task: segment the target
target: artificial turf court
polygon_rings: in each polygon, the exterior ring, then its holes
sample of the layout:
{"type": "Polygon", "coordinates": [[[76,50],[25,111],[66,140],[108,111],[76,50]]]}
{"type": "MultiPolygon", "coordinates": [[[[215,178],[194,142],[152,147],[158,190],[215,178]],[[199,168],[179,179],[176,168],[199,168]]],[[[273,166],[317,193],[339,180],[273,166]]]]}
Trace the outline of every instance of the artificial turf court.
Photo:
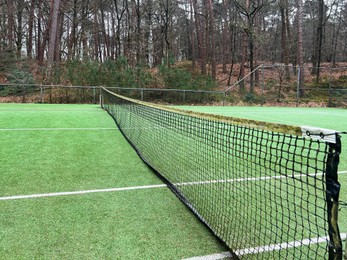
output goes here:
{"type": "MultiPolygon", "coordinates": [[[[0,156],[1,160],[0,191],[0,198],[22,195],[37,195],[30,198],[20,197],[8,200],[0,200],[0,259],[46,258],[83,259],[105,258],[114,259],[178,259],[215,254],[227,250],[187,209],[144,164],[123,137],[108,114],[96,105],[54,105],[22,104],[0,104],[0,156]],[[95,191],[81,194],[77,191],[95,191]]],[[[347,127],[347,111],[342,109],[302,108],[188,107],[200,111],[299,125],[311,125],[345,131],[347,127]]],[[[346,170],[347,144],[343,135],[343,150],[340,167],[340,181],[342,185],[341,200],[347,201],[345,189],[347,185],[346,170]]],[[[346,219],[341,218],[340,225],[341,233],[345,233],[347,229],[346,219]]],[[[347,209],[343,208],[340,212],[340,216],[345,215],[347,209]]]]}

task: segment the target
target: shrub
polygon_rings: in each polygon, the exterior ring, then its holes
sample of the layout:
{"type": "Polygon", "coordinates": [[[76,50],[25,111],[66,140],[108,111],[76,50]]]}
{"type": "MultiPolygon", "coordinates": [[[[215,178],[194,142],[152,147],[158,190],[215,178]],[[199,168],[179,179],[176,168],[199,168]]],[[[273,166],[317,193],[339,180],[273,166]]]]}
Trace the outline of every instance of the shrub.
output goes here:
{"type": "Polygon", "coordinates": [[[164,84],[166,88],[176,89],[205,90],[210,90],[218,84],[209,76],[198,74],[193,75],[192,73],[184,69],[175,67],[168,68],[164,66],[160,66],[159,69],[160,76],[162,77],[164,84]]]}

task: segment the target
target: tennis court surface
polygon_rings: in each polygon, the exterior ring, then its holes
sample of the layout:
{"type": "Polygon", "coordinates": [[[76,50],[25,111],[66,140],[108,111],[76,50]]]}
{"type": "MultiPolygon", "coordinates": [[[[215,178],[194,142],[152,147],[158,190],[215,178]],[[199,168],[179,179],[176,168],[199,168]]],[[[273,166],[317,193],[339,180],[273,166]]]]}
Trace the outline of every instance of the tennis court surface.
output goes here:
{"type": "MultiPolygon", "coordinates": [[[[227,247],[215,237],[167,187],[141,159],[119,130],[111,117],[97,105],[0,104],[1,176],[0,202],[1,206],[0,223],[0,258],[11,259],[44,258],[93,259],[97,258],[138,259],[179,259],[208,256],[217,259],[230,256],[227,247]]],[[[283,183],[272,175],[256,176],[252,175],[240,178],[213,178],[183,180],[173,183],[189,195],[195,192],[203,197],[193,202],[204,205],[211,196],[215,208],[222,206],[225,194],[236,199],[248,190],[254,190],[263,195],[262,201],[254,206],[247,204],[242,207],[254,208],[249,213],[241,207],[237,216],[231,220],[244,229],[240,220],[253,214],[253,221],[267,228],[271,232],[283,232],[276,217],[281,214],[283,223],[292,220],[285,216],[305,216],[311,207],[307,200],[301,201],[281,213],[279,209],[282,205],[271,201],[270,206],[274,212],[262,212],[263,215],[256,216],[257,210],[264,210],[260,205],[275,197],[282,203],[280,198],[297,195],[302,196],[312,193],[305,193],[294,182],[287,182],[285,189],[274,194],[270,190],[274,182],[283,183]],[[199,188],[208,186],[207,194],[199,188]],[[273,216],[274,223],[264,217],[273,216]],[[263,191],[260,183],[267,183],[263,191]],[[222,182],[230,184],[221,186],[222,182]]],[[[346,110],[303,110],[295,116],[296,110],[288,108],[275,119],[269,111],[261,113],[259,108],[246,108],[246,112],[233,108],[197,107],[188,107],[199,111],[238,116],[239,112],[250,119],[259,119],[282,123],[286,120],[293,124],[295,120],[304,120],[306,125],[311,125],[343,131],[347,129],[346,120],[340,119],[347,117],[346,110]]],[[[318,221],[307,227],[304,232],[305,238],[282,243],[270,243],[249,247],[240,247],[235,253],[247,259],[272,258],[274,251],[284,251],[283,255],[295,255],[299,246],[301,254],[297,259],[307,259],[307,253],[311,247],[320,255],[326,256],[327,238],[315,235],[325,227],[318,221]]],[[[172,129],[164,132],[161,126],[144,123],[138,126],[135,135],[147,135],[153,131],[169,142],[172,135],[178,134],[176,141],[166,145],[176,147],[181,155],[169,163],[175,171],[183,170],[174,161],[187,161],[187,165],[198,156],[207,162],[206,153],[189,154],[190,149],[199,143],[199,138],[188,138],[172,129]]],[[[347,201],[345,189],[347,185],[346,144],[342,151],[342,158],[339,168],[339,180],[342,186],[341,201],[347,201]]],[[[243,229],[245,244],[251,244],[249,234],[254,233],[259,237],[263,236],[250,226],[248,231],[243,229]]],[[[345,239],[347,220],[340,217],[341,238],[345,239]]],[[[214,163],[211,173],[221,169],[225,162],[221,159],[214,163]]],[[[289,223],[285,229],[287,236],[295,238],[295,230],[289,223]]],[[[324,206],[315,212],[315,218],[326,218],[324,206]]],[[[158,153],[166,157],[165,145],[156,148],[158,153]]],[[[168,163],[159,160],[158,168],[163,167],[168,163]]],[[[229,221],[228,216],[223,214],[216,217],[229,221]]],[[[221,158],[219,153],[209,150],[216,158],[221,158]]],[[[310,187],[323,184],[308,181],[310,187]]],[[[321,181],[322,175],[318,174],[313,180],[321,181]]],[[[345,215],[346,208],[341,208],[340,216],[345,215]]],[[[239,172],[248,171],[245,166],[239,172]]],[[[294,176],[302,182],[302,176],[294,176]]],[[[257,154],[249,152],[249,157],[257,154]]],[[[218,145],[217,150],[224,151],[218,145]]]]}
{"type": "Polygon", "coordinates": [[[0,259],[180,259],[223,252],[227,250],[166,187],[139,158],[133,149],[122,136],[111,117],[97,105],[46,105],[24,104],[0,104],[1,173],[0,178],[0,259]]]}

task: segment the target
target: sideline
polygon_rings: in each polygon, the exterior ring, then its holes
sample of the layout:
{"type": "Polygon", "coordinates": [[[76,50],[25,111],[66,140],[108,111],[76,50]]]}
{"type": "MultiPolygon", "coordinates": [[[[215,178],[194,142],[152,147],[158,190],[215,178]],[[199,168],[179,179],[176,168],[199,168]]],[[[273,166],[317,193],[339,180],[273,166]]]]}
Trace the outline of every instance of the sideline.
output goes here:
{"type": "Polygon", "coordinates": [[[0,128],[0,131],[71,131],[80,130],[84,131],[87,130],[118,130],[118,128],[0,128]]]}
{"type": "Polygon", "coordinates": [[[0,197],[0,201],[8,200],[25,199],[29,199],[47,197],[65,196],[72,195],[77,195],[95,193],[100,193],[105,192],[103,193],[110,192],[123,191],[134,190],[147,189],[158,188],[167,187],[167,185],[165,184],[157,184],[159,185],[138,186],[129,187],[117,188],[102,189],[88,190],[75,191],[65,192],[48,193],[38,194],[25,195],[11,196],[0,197]]]}
{"type": "MultiPolygon", "coordinates": [[[[79,195],[92,193],[111,192],[146,189],[159,188],[167,187],[167,184],[158,184],[156,185],[139,186],[125,187],[116,188],[100,189],[88,190],[74,191],[64,192],[46,193],[38,194],[22,195],[8,196],[0,197],[0,201],[10,200],[23,199],[28,199],[48,197],[64,196],[73,195],[79,195]]],[[[236,179],[222,180],[217,180],[203,181],[195,182],[175,183],[174,186],[186,186],[204,184],[227,183],[235,182],[252,181],[257,181],[279,179],[283,179],[289,176],[270,176],[268,177],[261,177],[255,178],[257,177],[245,178],[236,179]]],[[[302,177],[306,175],[295,175],[289,177],[302,177]]],[[[342,171],[337,174],[346,174],[347,171],[342,171]]],[[[322,173],[316,174],[316,176],[322,175],[322,173]]]]}
{"type": "MultiPolygon", "coordinates": [[[[274,244],[256,247],[241,249],[234,252],[238,256],[242,256],[250,254],[258,254],[260,253],[274,251],[283,250],[296,247],[313,245],[311,244],[325,243],[329,241],[329,236],[326,236],[322,237],[311,238],[295,241],[286,243],[274,244]]],[[[199,256],[190,258],[186,258],[183,260],[216,260],[220,259],[231,258],[232,254],[229,252],[221,252],[223,253],[219,253],[203,256],[199,256]]],[[[347,236],[347,233],[341,233],[341,240],[345,240],[347,236]]]]}

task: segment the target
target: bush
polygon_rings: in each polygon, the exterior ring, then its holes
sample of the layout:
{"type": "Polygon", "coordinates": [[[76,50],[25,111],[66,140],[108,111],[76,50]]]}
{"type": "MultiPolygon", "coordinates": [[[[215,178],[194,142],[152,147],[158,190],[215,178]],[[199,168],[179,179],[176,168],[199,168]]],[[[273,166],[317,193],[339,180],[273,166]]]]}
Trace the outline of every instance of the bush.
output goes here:
{"type": "Polygon", "coordinates": [[[198,74],[194,75],[190,72],[184,69],[175,67],[168,68],[164,66],[160,66],[159,69],[160,76],[162,77],[164,84],[166,88],[175,89],[198,90],[210,90],[214,88],[217,84],[210,76],[207,76],[198,74]]]}
{"type": "Polygon", "coordinates": [[[35,80],[32,74],[29,70],[21,68],[15,68],[15,69],[10,72],[12,73],[9,73],[7,78],[9,83],[12,84],[35,84],[35,80]]]}
{"type": "Polygon", "coordinates": [[[126,59],[122,57],[116,60],[108,60],[103,63],[100,63],[92,61],[71,61],[66,64],[67,77],[70,84],[75,85],[103,86],[130,87],[141,87],[150,85],[153,80],[150,73],[146,71],[144,67],[139,65],[137,67],[133,68],[130,67],[126,59]]]}
{"type": "Polygon", "coordinates": [[[5,74],[9,72],[14,68],[15,68],[16,59],[15,54],[12,49],[7,48],[6,49],[0,50],[0,73],[5,74]]]}
{"type": "Polygon", "coordinates": [[[100,79],[102,76],[100,73],[100,67],[99,63],[92,61],[84,61],[74,60],[66,63],[65,65],[67,78],[69,82],[71,85],[80,86],[99,86],[100,84],[100,79]]]}

